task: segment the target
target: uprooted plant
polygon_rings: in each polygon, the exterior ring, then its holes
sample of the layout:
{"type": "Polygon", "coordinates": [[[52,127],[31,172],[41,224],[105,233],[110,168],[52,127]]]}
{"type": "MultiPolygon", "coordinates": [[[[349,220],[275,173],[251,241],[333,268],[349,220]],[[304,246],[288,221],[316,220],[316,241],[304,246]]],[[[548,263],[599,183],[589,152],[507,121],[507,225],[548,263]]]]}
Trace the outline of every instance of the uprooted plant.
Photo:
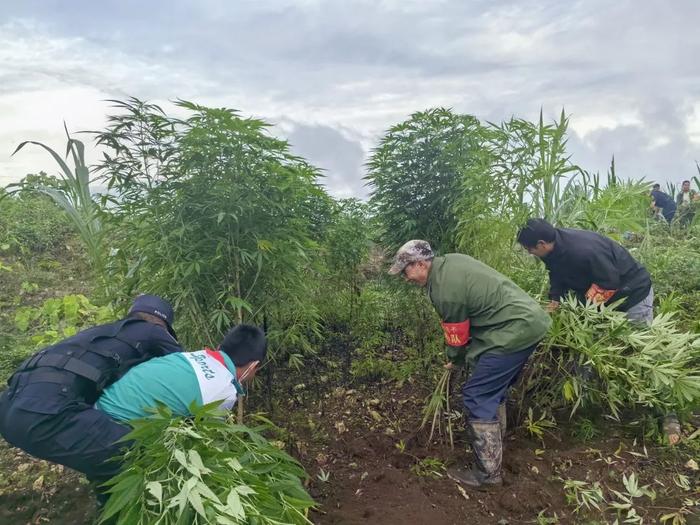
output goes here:
{"type": "Polygon", "coordinates": [[[118,524],[152,525],[220,523],[225,525],[246,524],[310,524],[306,513],[315,504],[302,486],[301,479],[307,477],[301,465],[283,451],[277,448],[260,434],[267,426],[251,428],[226,420],[212,404],[201,407],[191,407],[193,418],[174,418],[168,409],[161,406],[152,417],[133,422],[134,430],[123,439],[134,442],[123,456],[124,466],[120,474],[107,483],[110,497],[101,514],[101,524],[113,517],[118,524]]]}
{"type": "Polygon", "coordinates": [[[671,314],[659,314],[649,327],[635,325],[627,321],[624,313],[611,307],[578,304],[573,298],[564,300],[554,317],[550,334],[533,360],[521,390],[521,402],[527,400],[541,409],[554,409],[567,403],[572,406],[572,413],[584,405],[606,406],[610,415],[618,419],[623,408],[648,407],[662,412],[687,410],[700,400],[700,373],[697,366],[700,361],[700,339],[697,335],[679,330],[671,314]]]}
{"type": "Polygon", "coordinates": [[[450,386],[451,370],[448,369],[443,372],[428,400],[423,410],[423,416],[421,428],[425,427],[429,421],[431,422],[429,438],[428,441],[431,442],[436,432],[441,436],[447,436],[450,446],[454,449],[454,440],[452,422],[452,415],[450,407],[450,386]]]}

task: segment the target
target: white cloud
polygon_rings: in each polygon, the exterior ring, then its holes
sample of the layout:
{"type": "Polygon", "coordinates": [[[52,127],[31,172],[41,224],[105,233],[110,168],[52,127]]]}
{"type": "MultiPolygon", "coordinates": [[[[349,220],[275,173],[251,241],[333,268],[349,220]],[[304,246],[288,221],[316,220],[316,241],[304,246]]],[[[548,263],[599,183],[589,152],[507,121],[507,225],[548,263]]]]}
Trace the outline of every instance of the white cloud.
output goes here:
{"type": "Polygon", "coordinates": [[[72,130],[101,127],[109,110],[103,99],[136,96],[172,107],[168,100],[183,98],[210,105],[232,107],[280,125],[270,132],[302,140],[310,161],[334,171],[328,178],[338,196],[361,190],[361,151],[366,156],[384,130],[416,111],[436,106],[450,107],[485,120],[500,121],[514,115],[536,120],[541,107],[553,119],[564,106],[570,115],[573,158],[587,169],[605,171],[613,152],[619,159],[618,168],[632,173],[654,171],[653,176],[669,176],[693,168],[700,139],[700,72],[689,66],[700,52],[700,39],[694,26],[700,12],[700,2],[678,0],[671,9],[665,3],[624,0],[612,4],[597,0],[562,3],[551,0],[484,2],[401,0],[331,2],[318,0],[242,1],[203,0],[196,4],[155,1],[142,4],[137,17],[130,2],[108,6],[96,3],[73,7],[29,0],[0,7],[3,23],[0,27],[0,109],[4,121],[0,134],[0,183],[51,164],[37,151],[7,157],[19,141],[35,137],[60,149],[64,143],[62,123],[65,118],[72,130]],[[350,165],[347,170],[324,151],[334,147],[350,165]]]}
{"type": "Polygon", "coordinates": [[[693,103],[691,112],[688,114],[686,122],[686,130],[691,141],[695,146],[700,146],[700,101],[693,103]]]}
{"type": "Polygon", "coordinates": [[[642,124],[639,114],[633,113],[627,113],[629,114],[608,112],[604,113],[575,114],[571,119],[570,128],[579,135],[583,139],[592,132],[603,129],[608,130],[613,130],[619,126],[638,125],[642,124]]]}

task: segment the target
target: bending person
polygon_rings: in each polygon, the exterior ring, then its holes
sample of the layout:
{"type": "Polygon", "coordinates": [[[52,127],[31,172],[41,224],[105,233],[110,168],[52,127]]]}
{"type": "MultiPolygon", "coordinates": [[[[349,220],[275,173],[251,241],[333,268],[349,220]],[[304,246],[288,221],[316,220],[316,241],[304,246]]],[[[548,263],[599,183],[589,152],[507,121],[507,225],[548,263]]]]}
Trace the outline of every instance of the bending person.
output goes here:
{"type": "Polygon", "coordinates": [[[408,281],[426,288],[430,299],[440,317],[447,345],[448,367],[466,361],[473,366],[472,373],[462,389],[467,428],[476,461],[474,468],[450,468],[447,475],[472,489],[502,484],[501,466],[506,422],[506,397],[508,389],[515,383],[526,362],[546,333],[551,323],[550,318],[537,302],[504,275],[467,255],[459,254],[448,254],[442,257],[435,257],[428,242],[421,240],[411,240],[398,250],[389,274],[400,274],[408,281]]]}
{"type": "MultiPolygon", "coordinates": [[[[543,219],[529,219],[518,235],[518,242],[531,254],[541,259],[547,268],[550,280],[550,310],[557,309],[561,299],[571,290],[581,302],[590,301],[597,304],[609,304],[620,300],[619,310],[623,311],[631,322],[650,325],[654,318],[653,300],[654,294],[650,274],[624,247],[612,240],[595,232],[575,229],[556,228],[543,219]]],[[[663,431],[671,445],[678,443],[681,435],[681,428],[677,415],[670,413],[665,415],[662,426],[663,431]]]]}
{"type": "Polygon", "coordinates": [[[193,402],[199,406],[217,401],[221,401],[221,408],[229,410],[233,408],[238,396],[244,394],[241,384],[252,380],[260,363],[265,360],[267,345],[265,335],[258,327],[247,325],[238,325],[228,332],[217,350],[206,348],[200,351],[175,354],[153,359],[133,368],[122,378],[107,388],[97,402],[95,408],[117,421],[123,422],[148,416],[159,403],[165,404],[177,417],[190,415],[190,406],[193,402]]]}
{"type": "Polygon", "coordinates": [[[119,470],[119,463],[107,461],[119,453],[120,445],[115,442],[130,431],[128,427],[117,423],[101,411],[95,410],[93,406],[101,392],[131,368],[154,357],[182,352],[173,332],[174,311],[168,302],[154,295],[142,295],[136,298],[126,319],[88,329],[40,351],[22,363],[8,381],[8,387],[0,397],[0,434],[11,444],[36,457],[63,465],[84,473],[89,480],[99,484],[113,477],[119,470]]]}
{"type": "Polygon", "coordinates": [[[530,219],[518,234],[518,242],[530,253],[543,261],[549,273],[550,286],[549,295],[550,301],[549,310],[557,309],[562,298],[571,290],[583,304],[588,300],[597,303],[609,304],[619,300],[623,300],[618,309],[625,312],[630,321],[650,324],[653,320],[653,292],[650,274],[624,247],[603,235],[590,231],[555,227],[543,219],[530,219]]]}

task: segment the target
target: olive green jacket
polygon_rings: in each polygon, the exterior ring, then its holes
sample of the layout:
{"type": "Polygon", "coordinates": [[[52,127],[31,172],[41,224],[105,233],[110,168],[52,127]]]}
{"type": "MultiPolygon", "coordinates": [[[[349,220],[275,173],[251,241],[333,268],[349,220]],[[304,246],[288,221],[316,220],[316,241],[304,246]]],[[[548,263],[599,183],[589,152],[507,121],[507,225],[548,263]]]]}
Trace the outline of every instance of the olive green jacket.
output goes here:
{"type": "Polygon", "coordinates": [[[515,352],[526,349],[543,339],[551,323],[549,316],[536,301],[509,279],[492,268],[469,256],[461,254],[449,254],[433,259],[427,284],[429,297],[441,318],[446,337],[448,358],[457,364],[466,359],[473,363],[485,352],[500,354],[515,352]],[[469,321],[470,340],[463,345],[465,339],[450,332],[455,329],[461,336],[465,321],[469,321]]]}

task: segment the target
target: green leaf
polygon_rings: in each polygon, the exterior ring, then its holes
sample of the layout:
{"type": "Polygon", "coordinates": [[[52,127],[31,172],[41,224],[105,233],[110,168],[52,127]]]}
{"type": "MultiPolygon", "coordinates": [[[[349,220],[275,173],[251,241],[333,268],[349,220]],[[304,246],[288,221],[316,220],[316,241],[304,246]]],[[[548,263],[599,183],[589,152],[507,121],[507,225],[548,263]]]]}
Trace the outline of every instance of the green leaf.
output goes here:
{"type": "Polygon", "coordinates": [[[198,492],[196,487],[191,491],[190,491],[187,497],[189,502],[196,511],[199,514],[206,519],[206,515],[199,492],[198,492]]]}
{"type": "Polygon", "coordinates": [[[226,502],[226,508],[228,513],[235,518],[241,520],[245,518],[245,513],[238,492],[233,488],[229,493],[226,502]]]}
{"type": "Polygon", "coordinates": [[[246,496],[254,494],[256,494],[256,491],[250,487],[245,485],[241,485],[234,488],[234,489],[238,494],[242,496],[246,496]]]}
{"type": "Polygon", "coordinates": [[[212,471],[206,467],[205,467],[199,454],[195,449],[189,449],[188,453],[190,464],[197,468],[198,472],[201,474],[206,474],[212,471]]]}
{"type": "Polygon", "coordinates": [[[217,515],[216,519],[218,524],[227,525],[240,525],[240,521],[234,521],[230,519],[225,516],[219,515],[217,515]]]}
{"type": "Polygon", "coordinates": [[[186,457],[183,451],[178,449],[176,449],[173,453],[174,458],[176,459],[178,463],[187,469],[189,469],[189,465],[187,461],[186,457]]]}
{"type": "Polygon", "coordinates": [[[160,482],[156,481],[151,481],[146,484],[146,489],[157,499],[158,503],[162,503],[163,490],[160,482]]]}
{"type": "Polygon", "coordinates": [[[137,474],[124,476],[116,485],[109,489],[110,497],[102,511],[99,519],[101,524],[113,516],[134,504],[138,494],[142,492],[143,480],[142,476],[137,474]]]}

